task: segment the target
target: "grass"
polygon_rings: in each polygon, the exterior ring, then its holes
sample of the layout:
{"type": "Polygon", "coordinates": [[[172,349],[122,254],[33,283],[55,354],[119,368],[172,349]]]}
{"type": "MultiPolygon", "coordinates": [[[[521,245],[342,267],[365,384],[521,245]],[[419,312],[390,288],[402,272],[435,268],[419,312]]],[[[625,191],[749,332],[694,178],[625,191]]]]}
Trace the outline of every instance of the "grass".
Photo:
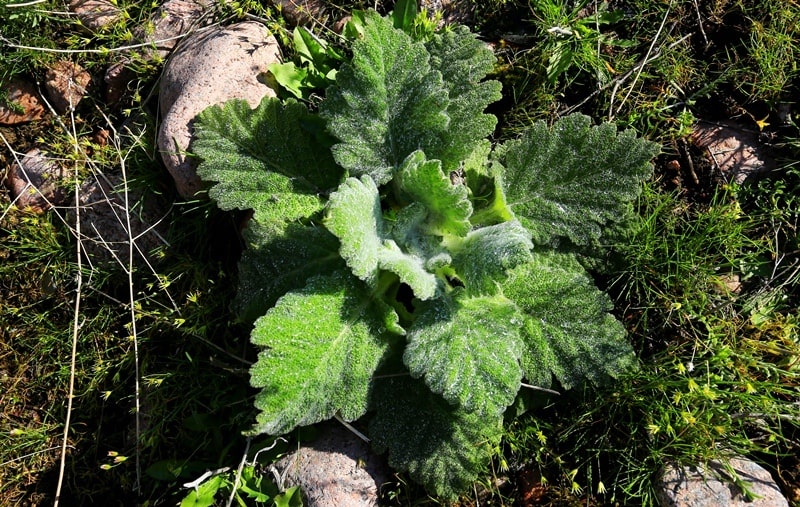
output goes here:
{"type": "Polygon", "coordinates": [[[548,421],[573,421],[554,429],[560,440],[545,456],[570,456],[566,467],[582,471],[580,489],[596,492],[602,479],[605,501],[641,505],[655,504],[655,474],[666,461],[686,465],[744,455],[772,456],[772,460],[797,453],[796,426],[800,419],[796,393],[800,355],[796,314],[792,305],[775,305],[762,314],[752,311],[752,295],[782,287],[783,281],[753,273],[741,274],[742,287],[732,286],[733,275],[743,273],[742,269],[771,272],[765,265],[773,258],[771,238],[759,236],[759,221],[744,215],[737,200],[723,189],[706,205],[693,211],[673,193],[661,193],[648,186],[640,202],[642,219],[631,241],[620,249],[627,265],[635,269],[623,271],[610,287],[642,357],[641,370],[620,379],[610,391],[583,393],[573,410],[556,407],[548,421]]]}
{"type": "MultiPolygon", "coordinates": [[[[610,268],[597,276],[611,294],[640,356],[640,370],[601,390],[576,390],[557,399],[537,398],[535,410],[510,419],[493,467],[457,505],[654,505],[656,479],[663,463],[695,464],[742,454],[768,467],[795,506],[800,498],[789,496],[800,480],[798,420],[800,240],[800,131],[778,111],[798,94],[797,8],[781,0],[693,2],[624,1],[599,25],[593,17],[594,1],[576,10],[576,2],[465,1],[474,11],[473,24],[495,47],[506,98],[492,109],[502,120],[495,137],[510,138],[534,119],[553,119],[573,109],[632,129],[664,145],[665,154],[656,161],[656,178],[644,187],[633,231],[609,248],[610,268]],[[673,185],[666,163],[677,158],[703,159],[686,147],[695,119],[740,121],[769,140],[778,168],[757,181],[741,186],[726,184],[711,165],[698,165],[699,181],[673,185]],[[554,38],[548,29],[558,24],[583,36],[554,38]],[[547,69],[559,45],[572,55],[547,69]]],[[[77,262],[75,226],[64,209],[39,215],[12,207],[7,193],[0,193],[0,497],[12,504],[52,503],[57,481],[69,389],[71,345],[78,275],[82,278],[75,361],[73,409],[68,434],[62,503],[130,502],[133,494],[143,505],[175,504],[192,493],[182,486],[210,470],[229,468],[207,483],[217,488],[217,502],[230,497],[242,457],[248,460],[241,477],[252,492],[239,488],[241,502],[268,504],[279,494],[265,468],[287,445],[282,443],[251,461],[272,439],[247,440],[240,434],[254,418],[247,371],[255,353],[247,341],[248,330],[232,321],[226,304],[234,296],[241,216],[222,213],[206,202],[178,200],[154,150],[156,117],[153,95],[162,61],[135,61],[133,86],[119,106],[107,106],[97,85],[73,116],[0,130],[18,152],[45,145],[81,178],[127,169],[122,185],[147,198],[135,199],[125,211],[135,217],[153,195],[166,204],[164,245],[144,252],[149,263],[77,262]],[[108,143],[92,136],[107,129],[108,143]]],[[[154,4],[120,1],[121,19],[102,32],[88,33],[51,1],[18,8],[0,5],[4,38],[28,49],[0,45],[0,82],[14,78],[41,79],[47,66],[63,56],[79,62],[99,81],[115,53],[81,51],[129,45],[135,28],[155,10],[154,4]],[[47,49],[76,50],[64,56],[47,49]]],[[[387,486],[383,501],[388,505],[442,505],[400,474],[387,486]]],[[[286,35],[279,13],[248,0],[223,7],[216,18],[232,21],[250,14],[267,19],[273,29],[286,35]]],[[[324,37],[337,15],[373,2],[326,2],[328,17],[317,21],[314,31],[324,37]]],[[[13,152],[3,147],[0,162],[13,164],[13,152]]]]}

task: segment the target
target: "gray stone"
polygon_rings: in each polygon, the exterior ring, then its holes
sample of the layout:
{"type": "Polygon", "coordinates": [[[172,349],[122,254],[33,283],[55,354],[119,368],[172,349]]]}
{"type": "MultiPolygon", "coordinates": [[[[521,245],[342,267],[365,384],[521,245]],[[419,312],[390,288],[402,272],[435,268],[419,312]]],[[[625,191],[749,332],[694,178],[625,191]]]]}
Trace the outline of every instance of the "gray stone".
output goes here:
{"type": "MultiPolygon", "coordinates": [[[[100,264],[119,264],[127,268],[129,261],[129,247],[132,238],[134,256],[133,263],[140,266],[152,259],[151,253],[157,248],[167,245],[165,238],[167,223],[163,218],[169,212],[169,205],[156,193],[135,188],[128,188],[127,207],[124,180],[121,172],[96,174],[83,182],[79,190],[78,201],[80,205],[80,238],[84,254],[91,263],[100,264]],[[128,220],[130,220],[130,234],[128,230],[128,220]]],[[[66,211],[67,222],[77,231],[78,218],[75,212],[75,201],[66,211]]]]}
{"type": "Polygon", "coordinates": [[[381,485],[385,483],[389,476],[388,468],[382,459],[370,451],[369,445],[353,433],[339,424],[324,427],[318,438],[276,462],[275,466],[284,482],[283,487],[296,485],[300,486],[309,507],[370,507],[378,504],[378,496],[381,485]]]}
{"type": "Polygon", "coordinates": [[[430,15],[439,10],[442,14],[442,24],[468,24],[474,20],[475,2],[470,0],[421,0],[420,5],[420,9],[427,9],[430,15]]]}
{"type": "Polygon", "coordinates": [[[9,178],[8,182],[15,205],[22,209],[27,208],[40,213],[45,211],[64,202],[67,198],[68,192],[67,172],[58,160],[36,148],[22,156],[9,173],[9,178]]]}
{"type": "Polygon", "coordinates": [[[707,469],[700,467],[688,467],[680,468],[673,466],[667,467],[660,478],[659,498],[661,507],[788,507],[788,503],[767,470],[748,460],[742,459],[731,459],[729,464],[756,497],[753,501],[749,501],[738,487],[730,480],[721,480],[729,475],[721,463],[715,462],[710,463],[707,469]]]}
{"type": "Polygon", "coordinates": [[[136,73],[128,67],[133,60],[148,61],[158,58],[165,58],[175,47],[183,36],[202,26],[207,13],[215,3],[210,0],[168,0],[159,6],[144,25],[137,27],[134,31],[133,42],[138,45],[145,44],[132,52],[126,52],[120,60],[108,68],[104,77],[107,87],[106,98],[109,103],[115,103],[119,101],[127,89],[129,82],[135,78],[136,73]]]}
{"type": "Polygon", "coordinates": [[[291,25],[304,25],[313,22],[324,24],[327,14],[323,0],[269,0],[269,3],[273,5],[291,25]]]}
{"type": "Polygon", "coordinates": [[[259,80],[259,76],[266,73],[269,64],[280,61],[280,54],[277,42],[263,25],[253,22],[244,22],[239,24],[196,32],[182,41],[169,60],[162,75],[159,100],[163,118],[158,137],[158,145],[163,161],[175,181],[178,192],[185,198],[192,198],[201,188],[201,182],[196,173],[196,161],[186,155],[192,136],[192,123],[197,114],[212,105],[220,104],[231,99],[244,99],[253,107],[257,106],[264,96],[275,96],[275,92],[259,80]]]}
{"type": "Polygon", "coordinates": [[[98,30],[120,19],[122,11],[108,0],[71,0],[69,3],[69,9],[76,15],[83,25],[92,30],[98,30]]]}

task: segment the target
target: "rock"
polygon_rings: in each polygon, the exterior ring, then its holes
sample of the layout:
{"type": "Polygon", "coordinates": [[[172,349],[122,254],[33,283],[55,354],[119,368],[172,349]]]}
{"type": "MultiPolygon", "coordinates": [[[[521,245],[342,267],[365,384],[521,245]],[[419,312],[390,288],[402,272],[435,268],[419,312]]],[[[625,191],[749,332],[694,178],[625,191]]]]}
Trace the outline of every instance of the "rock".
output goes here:
{"type": "Polygon", "coordinates": [[[45,109],[38,97],[37,91],[35,86],[25,81],[18,79],[13,79],[1,88],[6,97],[4,101],[0,101],[0,124],[7,125],[14,125],[34,121],[43,117],[45,113],[45,109]]]}
{"type": "MultiPolygon", "coordinates": [[[[209,0],[169,0],[161,5],[151,16],[148,23],[143,27],[139,27],[134,35],[135,40],[145,43],[153,43],[155,54],[163,58],[167,56],[175,47],[179,43],[181,36],[185,35],[198,26],[203,14],[215,3],[209,0]]],[[[156,55],[150,54],[151,57],[156,55]]]]}
{"type": "Polygon", "coordinates": [[[323,25],[326,14],[324,2],[320,0],[269,0],[269,3],[273,5],[291,25],[297,26],[307,24],[311,22],[318,22],[323,25]]]}
{"type": "Polygon", "coordinates": [[[752,501],[747,500],[740,489],[729,481],[722,481],[717,478],[728,474],[719,462],[709,463],[710,472],[708,473],[701,467],[687,467],[680,469],[670,466],[662,475],[659,492],[659,500],[662,507],[788,507],[788,503],[769,473],[757,464],[744,459],[731,459],[729,464],[757,497],[752,501]]]}
{"type": "Polygon", "coordinates": [[[130,63],[127,59],[110,66],[106,71],[104,78],[106,85],[106,102],[109,104],[118,104],[128,89],[128,85],[134,78],[136,74],[133,70],[126,66],[130,63]]]}
{"type": "Polygon", "coordinates": [[[74,110],[82,99],[86,92],[86,88],[92,79],[89,74],[79,65],[71,61],[63,60],[56,63],[47,70],[46,77],[45,86],[54,109],[60,114],[74,110]]]}
{"type": "Polygon", "coordinates": [[[43,212],[66,201],[68,194],[68,173],[56,159],[50,157],[39,149],[33,149],[20,158],[19,164],[15,163],[13,168],[9,173],[9,185],[15,205],[19,208],[29,208],[37,212],[43,212]]]}
{"type": "Polygon", "coordinates": [[[714,282],[716,291],[722,295],[735,296],[740,294],[742,289],[742,284],[740,275],[736,273],[729,273],[719,276],[714,282]]]}
{"type": "Polygon", "coordinates": [[[134,32],[133,43],[146,45],[135,52],[126,54],[121,60],[108,68],[104,77],[107,87],[106,98],[108,102],[113,104],[119,101],[127,89],[128,84],[137,74],[127,67],[133,59],[148,61],[158,57],[163,58],[167,56],[178,43],[181,37],[200,25],[204,15],[215,3],[211,0],[168,0],[161,5],[150,17],[144,25],[136,28],[134,32]]]}
{"type": "Polygon", "coordinates": [[[385,464],[380,458],[370,451],[369,445],[349,430],[338,424],[324,427],[319,438],[282,458],[274,465],[284,481],[283,487],[300,485],[309,507],[365,507],[377,505],[380,487],[387,481],[389,475],[385,464]]]}
{"type": "Polygon", "coordinates": [[[691,136],[694,144],[706,152],[712,165],[719,168],[722,173],[730,180],[741,183],[751,175],[772,168],[774,164],[762,154],[759,145],[758,134],[735,124],[701,124],[696,127],[691,136]]]}
{"type": "Polygon", "coordinates": [[[421,0],[420,9],[427,9],[430,15],[437,11],[442,12],[442,24],[468,24],[474,20],[475,1],[470,0],[421,0]]]}
{"type": "Polygon", "coordinates": [[[97,30],[115,22],[120,19],[121,11],[119,8],[107,0],[70,0],[68,9],[76,15],[83,25],[92,30],[97,30]]]}
{"type": "Polygon", "coordinates": [[[258,76],[266,72],[269,64],[280,61],[280,54],[277,42],[263,25],[253,22],[245,22],[227,27],[215,28],[192,34],[184,40],[169,60],[162,75],[159,100],[163,118],[158,137],[158,145],[163,161],[174,179],[179,193],[186,198],[192,198],[202,187],[200,178],[196,175],[196,161],[186,156],[192,136],[192,123],[196,115],[209,106],[222,103],[233,98],[246,100],[252,107],[256,107],[264,96],[275,96],[275,91],[259,81],[258,76]]]}
{"type": "MultiPolygon", "coordinates": [[[[133,188],[128,188],[128,212],[125,205],[124,181],[121,173],[95,174],[81,184],[77,198],[80,205],[80,237],[84,254],[92,263],[109,264],[118,263],[128,267],[130,238],[134,238],[134,264],[143,264],[144,259],[150,259],[150,252],[168,244],[164,238],[166,234],[166,221],[162,220],[169,210],[168,204],[154,192],[133,188]],[[130,218],[131,234],[127,229],[127,217],[130,218]]],[[[66,213],[68,223],[76,229],[75,199],[66,213]]]]}

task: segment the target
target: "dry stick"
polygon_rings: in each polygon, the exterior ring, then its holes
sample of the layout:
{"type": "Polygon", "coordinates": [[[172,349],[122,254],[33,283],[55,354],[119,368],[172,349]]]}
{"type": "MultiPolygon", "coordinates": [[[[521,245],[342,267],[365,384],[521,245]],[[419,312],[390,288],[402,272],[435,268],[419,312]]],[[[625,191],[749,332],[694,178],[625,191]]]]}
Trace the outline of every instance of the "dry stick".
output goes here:
{"type": "Polygon", "coordinates": [[[698,20],[698,25],[704,40],[706,48],[709,46],[709,42],[703,27],[703,23],[699,7],[697,0],[693,0],[698,20]]]}
{"type": "Polygon", "coordinates": [[[558,395],[562,394],[557,391],[550,389],[525,383],[524,383],[519,384],[523,387],[535,390],[552,394],[558,395]]]}
{"type": "Polygon", "coordinates": [[[346,428],[366,443],[369,444],[371,440],[365,435],[359,431],[349,423],[342,418],[338,413],[334,413],[334,418],[346,428]]]}
{"type": "MultiPolygon", "coordinates": [[[[64,478],[67,447],[72,447],[67,444],[73,403],[78,332],[80,328],[79,317],[83,280],[82,232],[80,222],[80,186],[77,162],[75,168],[75,212],[76,222],[74,232],[71,227],[67,227],[76,239],[77,271],[76,279],[77,283],[74,310],[73,332],[68,400],[58,479],[54,505],[58,506],[64,478]]],[[[134,489],[138,491],[141,482],[140,441],[141,429],[138,339],[134,304],[133,271],[132,267],[134,242],[130,221],[130,212],[125,212],[128,236],[129,256],[127,270],[129,285],[129,294],[132,329],[132,337],[134,344],[136,429],[136,481],[134,489]]],[[[51,104],[45,99],[45,103],[60,125],[71,137],[76,155],[81,153],[75,128],[74,107],[70,104],[71,129],[66,126],[54,110],[51,104]]],[[[130,209],[129,205],[126,166],[121,147],[117,146],[119,152],[124,185],[124,205],[126,210],[130,209]]],[[[27,178],[25,172],[17,153],[10,145],[4,135],[0,132],[0,137],[27,178]]],[[[64,218],[57,214],[60,220],[66,224],[64,218]]],[[[6,217],[7,209],[0,218],[6,217]]],[[[0,40],[8,40],[0,36],[0,40]]]]}
{"type": "MultiPolygon", "coordinates": [[[[54,446],[44,449],[36,451],[20,456],[16,457],[4,462],[0,463],[0,468],[15,462],[18,461],[54,450],[63,448],[59,444],[58,446],[54,446]]],[[[74,449],[74,446],[68,445],[69,449],[74,449]]]]}
{"type": "Polygon", "coordinates": [[[5,7],[8,8],[14,8],[25,7],[35,5],[40,3],[44,3],[48,0],[34,0],[28,2],[13,4],[6,4],[5,7]]]}
{"type": "MultiPolygon", "coordinates": [[[[79,321],[83,279],[82,270],[82,244],[79,239],[76,243],[77,270],[76,279],[77,283],[74,310],[70,364],[70,370],[66,417],[65,419],[58,479],[56,488],[54,506],[58,507],[65,473],[66,456],[73,404],[75,377],[78,334],[81,326],[79,321]]],[[[75,204],[76,224],[76,235],[80,238],[80,211],[78,162],[74,162],[74,182],[76,198],[75,204]]],[[[72,129],[72,139],[76,155],[80,153],[75,125],[74,110],[70,103],[70,114],[72,129]]]]}
{"type": "Polygon", "coordinates": [[[247,461],[247,454],[249,450],[251,442],[251,438],[249,436],[246,441],[246,446],[241,460],[236,472],[235,477],[234,483],[229,497],[226,504],[226,507],[231,507],[232,504],[239,486],[240,481],[244,466],[247,461]]]}
{"type": "MultiPolygon", "coordinates": [[[[119,145],[119,135],[109,121],[109,125],[114,135],[114,143],[119,155],[120,170],[122,174],[123,206],[125,213],[125,230],[128,234],[128,265],[124,267],[128,277],[128,300],[130,313],[131,331],[130,337],[133,342],[133,362],[134,372],[135,438],[136,442],[135,446],[136,480],[133,487],[133,491],[137,492],[141,489],[142,475],[141,444],[142,428],[141,401],[141,387],[139,365],[139,337],[136,326],[136,301],[133,282],[133,259],[134,249],[141,254],[139,247],[133,235],[133,228],[131,224],[130,202],[128,186],[127,155],[123,154],[122,146],[119,145]]],[[[171,302],[177,308],[172,296],[167,292],[171,302]]],[[[153,269],[148,261],[148,266],[153,269]]],[[[146,256],[142,255],[146,262],[146,256]]]]}
{"type": "Polygon", "coordinates": [[[124,46],[112,48],[90,49],[83,49],[77,50],[48,48],[23,45],[14,43],[10,40],[0,34],[0,41],[4,42],[6,47],[14,49],[21,49],[46,52],[62,54],[105,54],[117,52],[122,52],[133,49],[156,46],[161,43],[182,39],[194,33],[204,31],[219,26],[223,22],[216,22],[189,32],[171,37],[124,46]]]}
{"type": "MultiPolygon", "coordinates": [[[[612,99],[621,84],[627,80],[633,73],[662,56],[661,50],[656,50],[655,54],[640,59],[634,66],[621,76],[609,82],[600,88],[595,90],[580,102],[568,108],[564,113],[564,115],[568,114],[578,109],[601,92],[613,86],[612,99]]],[[[688,34],[667,46],[669,50],[679,45],[692,35],[688,34]]]]}
{"type": "MultiPolygon", "coordinates": [[[[600,33],[600,25],[598,7],[598,0],[594,0],[594,5],[595,25],[596,31],[599,36],[600,33]]],[[[597,52],[598,60],[602,61],[601,37],[597,37],[597,52]]],[[[600,88],[602,84],[601,81],[601,73],[596,73],[597,87],[600,88]]]]}
{"type": "MultiPolygon", "coordinates": [[[[120,156],[120,165],[123,182],[123,189],[126,229],[128,236],[128,264],[126,268],[128,279],[130,319],[131,325],[131,337],[134,347],[135,403],[135,457],[136,479],[133,490],[138,492],[141,485],[141,459],[140,455],[141,427],[140,400],[140,371],[137,326],[137,318],[135,308],[135,300],[133,274],[134,244],[130,215],[129,193],[126,163],[126,157],[120,156]]],[[[122,156],[122,148],[117,145],[118,150],[122,156]]],[[[115,144],[118,143],[118,138],[115,134],[115,144]]]]}
{"type": "MultiPolygon", "coordinates": [[[[8,48],[16,49],[20,49],[63,54],[104,54],[116,52],[122,52],[127,50],[153,46],[161,43],[179,39],[186,37],[189,33],[148,42],[113,48],[91,49],[84,49],[76,50],[39,47],[30,46],[15,44],[5,37],[0,36],[0,41],[4,42],[8,48]]],[[[196,30],[199,31],[209,27],[196,30]]]]}
{"type": "MultiPolygon", "coordinates": [[[[670,2],[657,32],[645,56],[645,61],[653,51],[655,45],[659,38],[668,17],[671,11],[672,2],[670,2]]],[[[639,69],[626,95],[621,102],[616,111],[616,115],[620,112],[622,107],[632,92],[643,70],[644,66],[639,68],[639,69]]],[[[612,109],[613,105],[614,94],[611,95],[611,104],[609,108],[609,121],[613,119],[612,109]]]]}

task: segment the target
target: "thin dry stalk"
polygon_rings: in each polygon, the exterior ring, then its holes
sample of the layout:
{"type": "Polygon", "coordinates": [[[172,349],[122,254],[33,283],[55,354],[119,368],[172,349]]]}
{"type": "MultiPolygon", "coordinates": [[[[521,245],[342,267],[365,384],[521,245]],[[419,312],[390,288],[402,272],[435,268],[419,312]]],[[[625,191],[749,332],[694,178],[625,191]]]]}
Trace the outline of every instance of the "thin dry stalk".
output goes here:
{"type": "Polygon", "coordinates": [[[709,42],[703,26],[703,21],[697,0],[693,0],[698,20],[698,26],[702,35],[706,49],[709,45],[709,42]]]}
{"type": "MultiPolygon", "coordinates": [[[[123,181],[123,190],[126,225],[126,230],[128,234],[128,264],[127,268],[131,330],[131,337],[134,346],[135,390],[135,457],[136,479],[133,491],[139,491],[141,484],[141,470],[140,443],[141,439],[140,388],[140,369],[136,311],[135,310],[135,296],[133,276],[134,249],[135,241],[133,237],[130,216],[130,209],[126,157],[120,157],[120,163],[123,181]]],[[[115,139],[119,138],[115,134],[115,139]]]]}
{"type": "Polygon", "coordinates": [[[44,3],[48,0],[34,0],[32,1],[27,2],[12,4],[6,4],[5,7],[8,8],[18,8],[36,5],[42,3],[44,3]]]}
{"type": "MultiPolygon", "coordinates": [[[[65,470],[67,451],[73,404],[75,381],[77,345],[80,327],[80,306],[82,294],[83,275],[82,256],[82,243],[77,240],[76,245],[77,268],[76,279],[76,291],[73,314],[71,351],[70,360],[70,369],[66,416],[64,426],[58,479],[56,489],[54,505],[58,507],[62,489],[65,470]]],[[[71,138],[76,154],[80,153],[75,125],[74,113],[70,112],[72,129],[71,138]]],[[[75,209],[76,217],[76,232],[80,237],[80,209],[79,200],[76,199],[75,209]]],[[[80,190],[79,186],[78,165],[77,161],[74,165],[74,182],[76,197],[80,190]]]]}
{"type": "Polygon", "coordinates": [[[226,503],[226,507],[231,507],[235,498],[236,492],[239,486],[244,467],[247,461],[247,456],[251,443],[251,439],[249,436],[246,441],[246,446],[241,460],[236,472],[233,487],[230,495],[226,503]]]}
{"type": "MultiPolygon", "coordinates": [[[[609,120],[613,120],[613,115],[619,113],[632,92],[640,76],[644,66],[641,66],[637,72],[631,85],[627,93],[617,108],[616,113],[612,113],[614,95],[612,92],[611,100],[611,104],[609,108],[609,120]]],[[[670,2],[656,34],[645,56],[645,61],[647,61],[655,46],[655,45],[659,39],[672,8],[672,2],[670,2]]]]}
{"type": "Polygon", "coordinates": [[[46,53],[69,54],[100,54],[104,55],[110,53],[124,52],[129,50],[149,47],[171,41],[178,40],[190,35],[190,33],[180,35],[149,42],[111,48],[94,49],[90,48],[82,49],[63,49],[49,48],[16,44],[4,37],[0,36],[0,40],[10,49],[19,49],[44,52],[46,53]]]}
{"type": "MultiPolygon", "coordinates": [[[[127,169],[127,156],[131,153],[132,149],[125,153],[120,145],[118,136],[110,121],[106,118],[113,133],[114,145],[116,149],[121,170],[123,183],[124,219],[117,217],[127,233],[128,258],[127,265],[123,266],[127,274],[129,289],[127,305],[130,311],[131,329],[131,338],[134,348],[135,406],[135,457],[136,479],[133,490],[138,491],[141,485],[141,459],[140,444],[141,438],[140,367],[133,273],[134,248],[146,258],[137,246],[131,225],[127,169]]],[[[80,307],[83,283],[83,241],[87,239],[81,229],[81,215],[79,158],[76,158],[74,175],[75,195],[75,228],[67,224],[70,231],[76,239],[77,273],[76,277],[77,283],[73,325],[71,360],[67,412],[61,449],[61,459],[55,497],[55,505],[58,506],[64,480],[67,448],[71,419],[75,377],[78,335],[80,328],[80,307]]],[[[71,129],[65,125],[49,103],[45,102],[72,143],[76,154],[83,155],[83,162],[93,170],[94,174],[101,174],[93,161],[84,155],[80,147],[75,127],[74,108],[70,107],[71,129]]],[[[5,143],[14,155],[16,162],[24,169],[14,151],[3,136],[5,143]]],[[[110,195],[104,195],[108,205],[113,207],[110,195]]],[[[147,265],[155,275],[155,271],[148,261],[147,265]]],[[[56,214],[62,222],[66,223],[66,219],[56,214]]],[[[170,300],[175,304],[170,294],[170,300]]]]}
{"type": "MultiPolygon", "coordinates": [[[[630,69],[624,74],[607,83],[600,88],[595,90],[578,103],[571,106],[564,111],[561,115],[567,115],[577,110],[598,94],[608,89],[613,87],[611,94],[611,108],[613,108],[613,98],[616,94],[620,86],[632,75],[636,72],[640,72],[644,67],[662,56],[663,53],[657,49],[654,53],[642,58],[630,69]]],[[[681,44],[685,41],[690,38],[692,34],[687,34],[667,46],[669,50],[681,44]]],[[[608,114],[612,114],[610,109],[608,114]]]]}

